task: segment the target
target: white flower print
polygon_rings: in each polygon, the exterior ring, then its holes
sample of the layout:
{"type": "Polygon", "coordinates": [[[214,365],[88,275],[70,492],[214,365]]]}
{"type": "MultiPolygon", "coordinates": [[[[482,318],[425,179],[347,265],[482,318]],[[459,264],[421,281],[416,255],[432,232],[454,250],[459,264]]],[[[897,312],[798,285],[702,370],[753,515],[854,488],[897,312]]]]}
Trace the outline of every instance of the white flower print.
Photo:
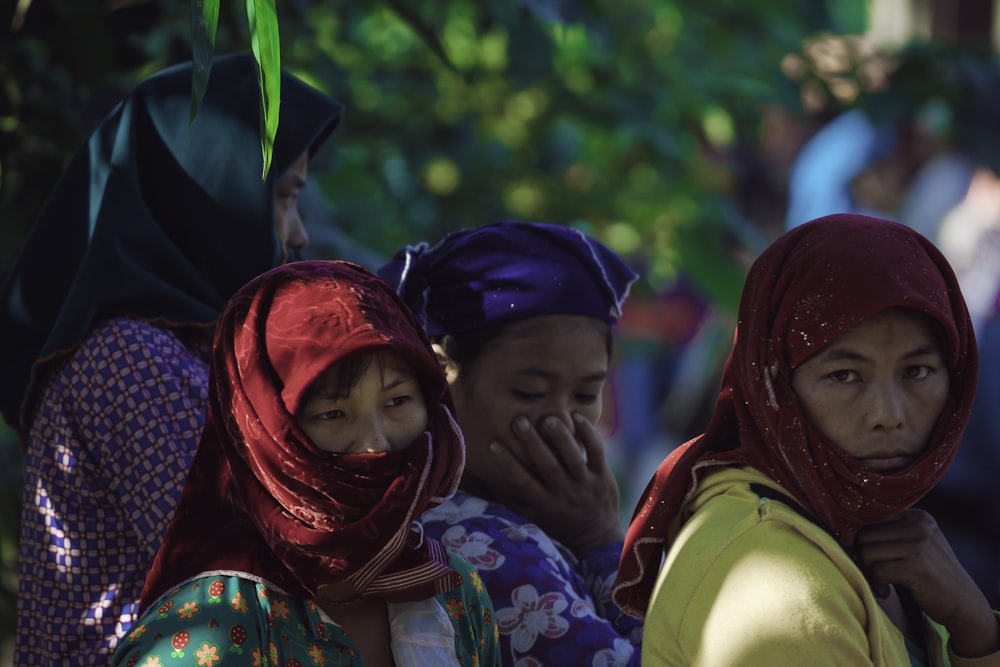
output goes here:
{"type": "Polygon", "coordinates": [[[595,612],[592,603],[587,600],[576,598],[573,603],[570,609],[571,615],[576,618],[590,617],[591,618],[599,618],[595,612]]]}
{"type": "Polygon", "coordinates": [[[592,667],[626,667],[634,653],[636,649],[626,639],[615,638],[613,649],[603,649],[596,653],[592,662],[592,667]]]}
{"type": "Polygon", "coordinates": [[[424,513],[423,517],[424,521],[444,521],[450,525],[454,525],[471,518],[483,516],[487,507],[487,501],[469,495],[462,504],[450,499],[439,506],[431,509],[424,513]]]}
{"type": "Polygon", "coordinates": [[[516,661],[514,667],[542,667],[543,663],[539,660],[531,656],[524,656],[516,661]]]}
{"type": "Polygon", "coordinates": [[[534,524],[526,523],[519,525],[510,525],[502,530],[505,535],[512,540],[522,542],[532,539],[546,557],[555,561],[565,560],[553,541],[544,531],[534,524]]]}
{"type": "Polygon", "coordinates": [[[559,614],[568,607],[568,602],[563,594],[556,592],[550,592],[540,596],[535,588],[529,584],[514,589],[511,596],[514,606],[496,610],[496,617],[501,634],[510,635],[513,648],[522,653],[530,650],[539,635],[551,638],[557,638],[568,632],[569,622],[559,614]]]}
{"type": "Polygon", "coordinates": [[[479,570],[494,570],[503,565],[506,557],[497,550],[488,547],[494,540],[486,534],[478,531],[466,535],[465,526],[455,525],[448,529],[442,536],[442,541],[445,546],[457,552],[479,570]]]}

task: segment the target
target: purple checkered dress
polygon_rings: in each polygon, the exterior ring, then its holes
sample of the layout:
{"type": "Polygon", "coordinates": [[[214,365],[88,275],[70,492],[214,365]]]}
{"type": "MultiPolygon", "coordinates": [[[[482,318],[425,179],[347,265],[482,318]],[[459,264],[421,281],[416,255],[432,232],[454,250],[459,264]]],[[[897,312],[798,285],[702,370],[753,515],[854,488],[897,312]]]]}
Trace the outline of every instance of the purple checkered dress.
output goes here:
{"type": "Polygon", "coordinates": [[[118,317],[98,325],[67,360],[54,369],[42,396],[29,436],[22,515],[15,665],[107,665],[119,639],[135,621],[139,594],[179,496],[203,427],[207,401],[207,343],[197,352],[185,346],[169,328],[118,317]]]}

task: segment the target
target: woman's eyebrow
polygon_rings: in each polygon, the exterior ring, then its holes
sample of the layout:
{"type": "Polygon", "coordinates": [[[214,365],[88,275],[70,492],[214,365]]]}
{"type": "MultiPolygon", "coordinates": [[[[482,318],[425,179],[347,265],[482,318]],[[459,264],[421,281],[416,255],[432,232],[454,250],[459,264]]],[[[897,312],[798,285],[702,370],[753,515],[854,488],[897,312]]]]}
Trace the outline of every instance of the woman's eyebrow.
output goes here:
{"type": "MultiPolygon", "coordinates": [[[[533,376],[548,380],[557,378],[558,374],[543,368],[537,367],[527,367],[518,369],[512,373],[517,376],[533,376]]],[[[579,379],[583,381],[603,381],[607,379],[608,375],[607,371],[600,371],[588,375],[579,379]]]]}
{"type": "Polygon", "coordinates": [[[928,355],[942,355],[943,353],[939,345],[932,343],[927,343],[916,348],[902,357],[906,359],[928,355]]]}
{"type": "Polygon", "coordinates": [[[290,186],[299,189],[306,187],[308,181],[299,173],[292,174],[288,174],[279,179],[278,184],[280,186],[290,186]]]}
{"type": "Polygon", "coordinates": [[[390,390],[410,382],[416,382],[416,378],[412,373],[404,371],[388,371],[383,375],[382,388],[384,390],[390,390]]]}
{"type": "MultiPolygon", "coordinates": [[[[852,361],[871,362],[871,358],[856,351],[849,348],[841,347],[834,347],[817,355],[817,359],[823,361],[852,361]]],[[[938,345],[929,342],[921,345],[901,356],[902,359],[909,359],[929,355],[940,355],[941,351],[938,345]]]]}
{"type": "Polygon", "coordinates": [[[835,347],[820,353],[817,358],[822,361],[872,361],[869,357],[849,348],[839,347],[835,347]]]}

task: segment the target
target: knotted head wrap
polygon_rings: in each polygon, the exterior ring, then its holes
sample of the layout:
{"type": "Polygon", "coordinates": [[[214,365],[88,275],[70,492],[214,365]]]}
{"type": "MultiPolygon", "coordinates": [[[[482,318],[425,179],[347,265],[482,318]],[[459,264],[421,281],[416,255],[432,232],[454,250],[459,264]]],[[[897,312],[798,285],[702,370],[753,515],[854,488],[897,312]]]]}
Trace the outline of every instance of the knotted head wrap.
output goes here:
{"type": "Polygon", "coordinates": [[[231,570],[262,577],[297,597],[312,598],[321,584],[347,580],[363,595],[398,601],[422,599],[459,585],[459,575],[449,568],[443,547],[412,528],[422,512],[453,494],[464,466],[464,444],[452,416],[452,403],[445,379],[421,328],[396,294],[374,275],[351,263],[318,261],[287,264],[262,275],[237,292],[223,312],[215,336],[211,368],[209,416],[181,500],[143,590],[140,606],[145,609],[171,587],[204,571],[231,570]],[[390,351],[409,364],[420,382],[428,414],[428,430],[405,450],[379,453],[330,454],[315,447],[296,423],[295,415],[310,385],[333,365],[359,354],[390,351]]]}
{"type": "Polygon", "coordinates": [[[723,375],[721,391],[706,433],[674,450],[662,463],[637,506],[622,555],[614,595],[616,603],[633,615],[643,617],[661,560],[680,527],[679,513],[701,474],[712,465],[749,464],[782,485],[825,528],[849,549],[859,528],[886,520],[914,504],[933,487],[953,460],[973,401],[977,372],[977,353],[970,319],[954,274],[937,247],[908,227],[889,221],[858,215],[839,214],[821,218],[787,232],[768,247],[751,267],[741,298],[736,339],[723,375]],[[792,371],[841,334],[883,310],[900,307],[914,309],[937,323],[944,334],[943,357],[949,370],[950,392],[923,453],[905,470],[885,475],[867,468],[819,433],[806,416],[791,385],[792,371]]]}
{"type": "Polygon", "coordinates": [[[637,275],[618,255],[592,238],[570,227],[543,223],[506,221],[451,233],[434,246],[424,243],[402,249],[379,272],[380,276],[400,293],[431,336],[468,332],[540,315],[569,314],[588,316],[612,325],[621,314],[621,307],[637,275]]]}

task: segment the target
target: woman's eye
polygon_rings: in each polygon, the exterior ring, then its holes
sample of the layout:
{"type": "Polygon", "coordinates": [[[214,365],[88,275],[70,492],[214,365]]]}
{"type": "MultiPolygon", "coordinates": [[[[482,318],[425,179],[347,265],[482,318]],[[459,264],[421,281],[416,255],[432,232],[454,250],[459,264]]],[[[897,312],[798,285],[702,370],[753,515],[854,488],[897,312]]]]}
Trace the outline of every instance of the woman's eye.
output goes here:
{"type": "Polygon", "coordinates": [[[931,374],[931,368],[925,365],[917,365],[915,366],[911,366],[907,368],[905,374],[908,379],[923,379],[927,377],[931,374]]]}
{"type": "Polygon", "coordinates": [[[829,378],[838,383],[845,383],[857,381],[858,377],[854,371],[848,370],[839,370],[833,372],[828,375],[829,378]]]}
{"type": "Polygon", "coordinates": [[[343,418],[346,416],[343,410],[336,409],[323,412],[318,414],[316,418],[323,420],[334,420],[343,418]]]}
{"type": "Polygon", "coordinates": [[[597,400],[597,394],[577,394],[576,397],[577,402],[583,404],[587,404],[587,405],[595,403],[597,400]]]}
{"type": "Polygon", "coordinates": [[[388,401],[387,405],[390,407],[398,407],[409,403],[413,398],[409,395],[400,395],[392,398],[388,401]]]}
{"type": "Polygon", "coordinates": [[[522,391],[517,389],[513,389],[512,392],[513,395],[520,400],[529,401],[539,400],[544,397],[544,394],[537,392],[522,391]]]}

